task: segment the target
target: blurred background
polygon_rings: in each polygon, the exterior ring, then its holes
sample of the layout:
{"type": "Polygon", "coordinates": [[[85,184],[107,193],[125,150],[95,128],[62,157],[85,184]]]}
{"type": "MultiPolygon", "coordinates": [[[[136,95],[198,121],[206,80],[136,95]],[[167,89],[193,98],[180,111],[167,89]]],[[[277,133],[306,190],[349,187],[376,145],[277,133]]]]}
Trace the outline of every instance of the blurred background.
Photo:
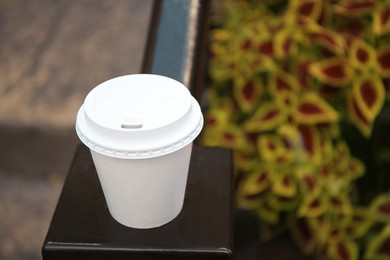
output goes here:
{"type": "Polygon", "coordinates": [[[0,161],[0,259],[41,259],[41,248],[58,198],[78,141],[74,129],[75,116],[87,93],[96,85],[108,79],[125,74],[138,73],[140,70],[152,5],[152,0],[145,1],[127,0],[106,1],[96,0],[72,1],[60,0],[56,1],[46,0],[29,1],[25,0],[0,0],[0,161]]]}

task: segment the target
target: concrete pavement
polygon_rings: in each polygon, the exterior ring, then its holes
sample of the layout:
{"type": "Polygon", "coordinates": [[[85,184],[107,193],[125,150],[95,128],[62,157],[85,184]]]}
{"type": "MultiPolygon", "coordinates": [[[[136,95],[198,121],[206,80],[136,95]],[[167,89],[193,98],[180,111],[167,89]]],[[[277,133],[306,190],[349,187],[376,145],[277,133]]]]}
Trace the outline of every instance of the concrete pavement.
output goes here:
{"type": "Polygon", "coordinates": [[[59,0],[55,1],[47,0],[0,0],[0,177],[0,259],[40,259],[40,250],[67,171],[70,165],[75,147],[78,142],[74,132],[75,115],[87,92],[101,82],[116,76],[139,72],[141,64],[146,38],[148,22],[150,18],[152,1],[128,0],[89,0],[77,1],[59,0]]]}

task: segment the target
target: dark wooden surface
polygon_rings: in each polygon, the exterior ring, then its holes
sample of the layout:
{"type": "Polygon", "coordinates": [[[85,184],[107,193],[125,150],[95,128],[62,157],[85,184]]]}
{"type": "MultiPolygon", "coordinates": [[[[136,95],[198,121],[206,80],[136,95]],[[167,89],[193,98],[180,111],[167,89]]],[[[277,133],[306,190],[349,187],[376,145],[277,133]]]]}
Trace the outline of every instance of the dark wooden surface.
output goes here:
{"type": "Polygon", "coordinates": [[[172,78],[181,82],[190,89],[193,95],[199,102],[204,82],[206,69],[205,67],[207,52],[207,42],[208,22],[210,1],[196,0],[156,0],[154,3],[154,9],[151,18],[150,26],[144,59],[143,61],[142,72],[163,75],[172,78]]]}
{"type": "Polygon", "coordinates": [[[191,161],[187,187],[183,209],[179,216],[171,222],[161,227],[147,230],[132,229],[119,224],[110,216],[106,204],[89,151],[85,146],[80,144],[60,198],[46,239],[43,248],[43,259],[180,259],[231,259],[233,236],[232,231],[233,227],[232,180],[232,158],[229,150],[220,148],[205,148],[194,146],[191,161]]]}

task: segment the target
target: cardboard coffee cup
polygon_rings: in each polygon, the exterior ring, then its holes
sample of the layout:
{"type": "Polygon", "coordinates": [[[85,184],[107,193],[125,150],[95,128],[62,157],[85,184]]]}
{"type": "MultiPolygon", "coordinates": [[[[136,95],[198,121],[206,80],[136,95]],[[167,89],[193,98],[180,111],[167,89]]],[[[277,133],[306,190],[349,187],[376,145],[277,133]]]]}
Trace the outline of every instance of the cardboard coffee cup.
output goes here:
{"type": "Polygon", "coordinates": [[[87,96],[77,115],[76,128],[77,133],[82,142],[90,148],[92,156],[110,213],[118,222],[126,226],[136,228],[151,228],[163,225],[174,219],[181,211],[183,204],[193,140],[197,137],[203,127],[203,117],[199,105],[184,85],[172,79],[162,76],[147,74],[136,74],[123,76],[109,80],[95,87],[87,96]]]}

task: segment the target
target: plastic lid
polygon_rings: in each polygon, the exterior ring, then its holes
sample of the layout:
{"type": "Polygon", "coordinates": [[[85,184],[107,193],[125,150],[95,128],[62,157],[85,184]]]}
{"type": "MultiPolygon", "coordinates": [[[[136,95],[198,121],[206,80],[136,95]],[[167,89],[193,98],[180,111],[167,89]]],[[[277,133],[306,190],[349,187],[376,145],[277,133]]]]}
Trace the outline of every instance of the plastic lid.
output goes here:
{"type": "Polygon", "coordinates": [[[109,80],[95,87],[87,96],[77,115],[76,128],[77,133],[82,142],[91,149],[102,154],[113,157],[135,159],[150,158],[167,154],[175,151],[192,142],[201,131],[203,124],[203,117],[199,105],[184,85],[175,80],[162,76],[147,74],[136,74],[123,76],[109,80]]]}

